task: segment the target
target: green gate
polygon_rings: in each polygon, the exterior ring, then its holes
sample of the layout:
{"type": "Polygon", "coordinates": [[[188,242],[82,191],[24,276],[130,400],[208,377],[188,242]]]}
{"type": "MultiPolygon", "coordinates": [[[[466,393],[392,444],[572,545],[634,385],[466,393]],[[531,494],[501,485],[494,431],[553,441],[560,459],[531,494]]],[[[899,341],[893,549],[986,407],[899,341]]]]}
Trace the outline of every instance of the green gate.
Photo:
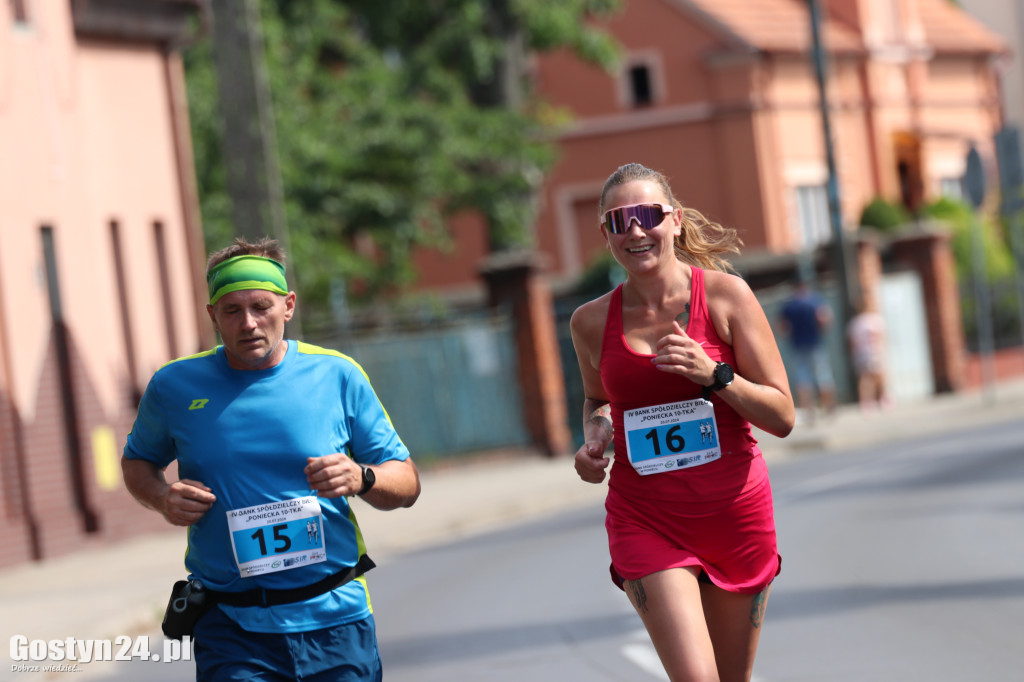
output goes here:
{"type": "Polygon", "coordinates": [[[412,331],[382,331],[349,335],[313,342],[348,354],[362,366],[401,437],[415,458],[422,460],[441,458],[474,451],[529,445],[530,441],[523,414],[512,323],[508,317],[500,316],[439,323],[431,328],[412,331]]]}

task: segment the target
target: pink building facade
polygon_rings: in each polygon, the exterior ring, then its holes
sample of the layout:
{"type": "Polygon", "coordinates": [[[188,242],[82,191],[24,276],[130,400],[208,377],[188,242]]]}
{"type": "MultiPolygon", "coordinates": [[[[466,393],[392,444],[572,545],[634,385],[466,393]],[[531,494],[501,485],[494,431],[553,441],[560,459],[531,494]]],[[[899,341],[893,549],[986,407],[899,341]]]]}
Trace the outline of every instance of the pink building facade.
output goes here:
{"type": "Polygon", "coordinates": [[[167,361],[212,341],[208,325],[201,324],[203,248],[197,210],[182,66],[174,47],[189,38],[190,21],[200,9],[198,1],[150,0],[128,3],[70,1],[58,2],[0,2],[0,461],[1,565],[52,556],[161,526],[159,516],[142,513],[123,487],[120,474],[120,449],[134,417],[138,398],[152,372],[167,361]]]}
{"type": "MultiPolygon", "coordinates": [[[[559,136],[560,159],[545,180],[533,238],[548,264],[547,274],[555,290],[570,286],[605,248],[597,224],[597,205],[603,180],[620,164],[635,160],[667,173],[681,201],[738,230],[745,241],[745,255],[795,253],[823,244],[830,236],[825,188],[827,169],[817,86],[810,56],[811,34],[809,14],[805,0],[630,0],[606,27],[624,46],[624,64],[611,75],[562,53],[536,60],[532,75],[543,98],[572,112],[575,121],[559,136]]],[[[915,207],[957,188],[970,143],[975,143],[985,159],[995,162],[991,136],[1002,125],[996,61],[1006,50],[999,38],[945,0],[820,0],[825,14],[821,33],[828,56],[828,92],[845,228],[854,230],[862,208],[876,195],[915,207]]],[[[454,226],[459,249],[450,254],[421,255],[422,286],[460,297],[482,296],[482,283],[475,271],[487,248],[481,225],[468,217],[454,226]]]]}

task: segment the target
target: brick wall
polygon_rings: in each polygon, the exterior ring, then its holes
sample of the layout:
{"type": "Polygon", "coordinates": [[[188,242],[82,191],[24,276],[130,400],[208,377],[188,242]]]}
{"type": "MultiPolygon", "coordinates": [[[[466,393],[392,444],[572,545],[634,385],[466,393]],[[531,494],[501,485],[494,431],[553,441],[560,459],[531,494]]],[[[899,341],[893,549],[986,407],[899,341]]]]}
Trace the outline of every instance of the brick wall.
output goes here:
{"type": "Polygon", "coordinates": [[[17,413],[8,395],[0,392],[0,511],[3,521],[0,525],[0,547],[4,547],[4,552],[0,554],[0,566],[16,564],[35,558],[36,553],[33,547],[33,530],[30,513],[25,512],[28,499],[24,494],[21,485],[19,434],[20,425],[17,413]]]}
{"type": "Polygon", "coordinates": [[[488,259],[481,271],[488,288],[489,304],[494,307],[506,306],[511,310],[515,328],[520,385],[522,390],[524,416],[534,447],[548,455],[568,454],[572,446],[571,433],[567,425],[564,379],[555,323],[555,313],[549,285],[540,272],[541,264],[535,251],[495,253],[488,259]]]}
{"type": "Polygon", "coordinates": [[[144,508],[127,492],[120,475],[120,456],[136,412],[136,389],[126,372],[120,383],[119,400],[114,414],[106,414],[98,395],[94,392],[87,368],[71,342],[71,354],[74,390],[76,399],[78,439],[81,451],[84,486],[89,505],[97,520],[97,531],[89,535],[88,540],[95,542],[108,542],[169,527],[159,514],[144,508]],[[116,487],[107,490],[97,477],[97,458],[105,454],[93,452],[93,434],[96,428],[109,428],[113,430],[116,450],[116,487]]]}
{"type": "Polygon", "coordinates": [[[41,375],[31,420],[23,424],[28,493],[35,513],[42,557],[54,556],[79,549],[85,544],[85,520],[75,501],[75,482],[65,428],[63,397],[55,341],[51,337],[41,375]]]}
{"type": "MultiPolygon", "coordinates": [[[[20,417],[8,406],[0,405],[0,412],[7,421],[2,429],[4,454],[0,492],[7,521],[0,530],[0,540],[8,550],[0,555],[0,566],[11,565],[35,558],[45,559],[77,551],[91,545],[119,541],[135,535],[169,528],[161,516],[140,506],[125,489],[117,467],[117,485],[112,490],[102,489],[97,478],[91,435],[97,427],[113,428],[118,458],[135,413],[128,381],[114,415],[106,414],[89,378],[86,366],[75,350],[73,338],[68,342],[74,400],[75,432],[79,451],[72,454],[67,433],[62,382],[58,365],[56,344],[51,337],[47,352],[47,359],[37,383],[36,401],[31,419],[13,423],[20,417]],[[25,464],[25,481],[11,482],[9,470],[17,471],[8,462],[16,451],[12,439],[16,426],[22,435],[20,448],[25,464]],[[32,556],[32,526],[23,511],[26,500],[21,497],[26,495],[38,537],[38,557],[32,556]],[[78,477],[71,459],[74,455],[78,460],[78,477]],[[76,501],[76,487],[81,498],[76,501]]],[[[168,477],[176,477],[176,472],[168,471],[168,477]]]]}
{"type": "Polygon", "coordinates": [[[543,450],[550,455],[567,454],[571,449],[571,437],[567,419],[564,378],[557,336],[553,299],[547,280],[538,274],[527,280],[526,310],[522,314],[529,319],[528,325],[530,330],[532,362],[536,386],[531,398],[543,424],[543,450]]]}

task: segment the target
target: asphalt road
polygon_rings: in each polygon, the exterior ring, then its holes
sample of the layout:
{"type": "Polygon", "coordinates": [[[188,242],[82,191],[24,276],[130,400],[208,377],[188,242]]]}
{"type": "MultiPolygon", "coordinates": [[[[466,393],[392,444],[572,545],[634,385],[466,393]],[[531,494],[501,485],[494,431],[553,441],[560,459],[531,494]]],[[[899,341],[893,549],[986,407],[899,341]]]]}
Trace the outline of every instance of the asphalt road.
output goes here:
{"type": "MultiPolygon", "coordinates": [[[[984,428],[836,454],[816,452],[771,466],[783,570],[773,589],[755,671],[756,682],[1019,680],[1024,661],[1024,423],[1010,422],[984,428]]],[[[666,680],[637,616],[608,578],[602,507],[591,505],[538,521],[386,559],[372,574],[371,587],[387,681],[557,682],[666,680]]],[[[188,664],[111,664],[106,681],[192,679],[188,664]]]]}
{"type": "Polygon", "coordinates": [[[900,681],[1021,680],[1024,667],[1024,470],[1024,422],[1018,421],[913,442],[796,462],[774,472],[777,521],[784,568],[773,592],[755,671],[759,680],[900,681]]]}
{"type": "MultiPolygon", "coordinates": [[[[803,681],[1018,680],[1024,663],[1024,485],[1024,423],[1016,422],[839,454],[817,453],[772,467],[783,570],[773,589],[755,673],[757,682],[803,681]]],[[[456,680],[555,682],[664,679],[638,619],[608,580],[602,509],[598,507],[397,558],[378,572],[374,596],[387,679],[396,682],[456,680]]]]}

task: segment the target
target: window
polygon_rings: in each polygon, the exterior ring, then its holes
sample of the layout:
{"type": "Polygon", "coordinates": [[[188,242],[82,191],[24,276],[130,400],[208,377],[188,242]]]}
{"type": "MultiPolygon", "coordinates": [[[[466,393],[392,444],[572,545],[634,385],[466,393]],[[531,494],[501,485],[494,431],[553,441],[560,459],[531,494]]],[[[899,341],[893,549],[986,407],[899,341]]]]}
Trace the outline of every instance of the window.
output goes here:
{"type": "Polygon", "coordinates": [[[43,225],[40,230],[44,271],[49,301],[52,343],[59,384],[60,403],[63,419],[64,442],[70,470],[74,505],[88,534],[100,530],[97,516],[91,507],[87,496],[83,445],[79,436],[79,412],[70,340],[63,314],[62,292],[59,277],[55,231],[51,225],[43,225]]]}
{"type": "Polygon", "coordinates": [[[111,220],[109,224],[112,250],[112,256],[116,281],[121,325],[122,338],[129,378],[132,404],[136,406],[141,399],[141,393],[137,384],[137,366],[135,360],[135,353],[131,322],[132,321],[128,299],[129,283],[126,273],[120,225],[116,220],[111,220]]]}
{"type": "Polygon", "coordinates": [[[666,97],[665,67],[662,54],[656,49],[644,49],[630,52],[624,60],[622,69],[616,79],[617,103],[623,109],[640,109],[652,107],[665,101],[666,97]]]}
{"type": "Polygon", "coordinates": [[[796,208],[797,228],[800,239],[801,247],[806,249],[813,248],[831,241],[831,232],[827,191],[825,185],[805,185],[796,187],[796,208]]]}
{"type": "Polygon", "coordinates": [[[632,106],[640,107],[649,105],[653,103],[653,94],[650,69],[645,65],[635,65],[630,67],[628,74],[632,106]]]}
{"type": "Polygon", "coordinates": [[[10,13],[15,23],[19,25],[24,25],[29,23],[29,17],[28,13],[27,0],[8,0],[10,7],[10,13]]]}
{"type": "Polygon", "coordinates": [[[939,193],[943,197],[960,200],[964,198],[961,178],[957,177],[944,177],[939,179],[939,193]]]}
{"type": "Polygon", "coordinates": [[[162,221],[154,221],[153,226],[154,243],[156,250],[156,259],[158,267],[159,287],[161,294],[161,301],[164,312],[164,322],[169,354],[172,359],[178,356],[178,351],[175,338],[175,330],[172,295],[164,227],[162,221]]]}

